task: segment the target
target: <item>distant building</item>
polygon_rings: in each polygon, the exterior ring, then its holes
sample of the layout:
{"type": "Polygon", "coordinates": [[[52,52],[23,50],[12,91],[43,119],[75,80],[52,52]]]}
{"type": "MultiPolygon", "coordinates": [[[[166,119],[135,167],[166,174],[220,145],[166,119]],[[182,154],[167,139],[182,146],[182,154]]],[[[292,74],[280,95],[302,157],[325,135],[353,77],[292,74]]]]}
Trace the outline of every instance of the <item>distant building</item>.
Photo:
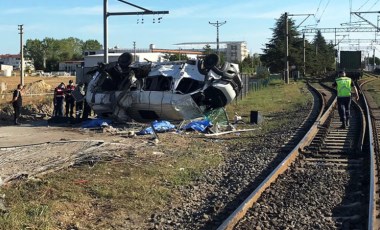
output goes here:
{"type": "MultiPolygon", "coordinates": [[[[145,62],[149,61],[154,62],[158,62],[167,61],[164,59],[165,54],[180,54],[186,55],[191,59],[195,59],[197,56],[202,54],[202,52],[191,50],[184,50],[162,49],[157,49],[151,44],[149,49],[123,49],[116,47],[109,49],[108,56],[108,62],[116,62],[121,54],[127,52],[131,53],[134,57],[135,61],[140,62],[145,62]]],[[[76,72],[77,82],[88,82],[92,77],[87,75],[87,72],[100,63],[103,63],[104,59],[104,50],[87,50],[83,52],[84,56],[84,60],[82,66],[77,65],[75,70],[76,72]]]]}
{"type": "MultiPolygon", "coordinates": [[[[237,63],[242,61],[247,57],[249,56],[249,51],[247,48],[247,43],[244,41],[227,41],[223,42],[219,42],[219,52],[225,55],[226,61],[231,62],[237,63]]],[[[174,45],[176,45],[182,48],[179,48],[184,51],[188,50],[199,51],[204,51],[204,46],[209,45],[216,53],[216,49],[217,43],[215,42],[188,42],[184,43],[179,43],[174,45]]]]}
{"type": "Polygon", "coordinates": [[[80,67],[84,65],[84,61],[64,61],[59,63],[59,71],[63,71],[71,73],[75,73],[78,66],[79,67],[80,67]]]}
{"type": "Polygon", "coordinates": [[[0,72],[2,76],[10,77],[12,74],[13,68],[14,67],[10,65],[0,64],[0,68],[1,72],[0,72]]]}
{"type": "MultiPolygon", "coordinates": [[[[163,49],[155,48],[155,45],[151,44],[148,49],[140,49],[142,48],[134,49],[129,49],[116,47],[108,49],[109,62],[117,61],[118,56],[119,56],[123,53],[128,52],[135,56],[135,61],[144,62],[148,60],[154,62],[158,62],[165,61],[163,57],[166,54],[179,54],[186,55],[190,58],[195,58],[199,55],[203,55],[201,51],[194,50],[170,49],[163,49]]],[[[99,50],[86,50],[83,52],[84,56],[84,67],[90,67],[94,66],[98,64],[98,62],[103,62],[104,58],[104,50],[103,49],[99,50]]]]}
{"type": "MultiPolygon", "coordinates": [[[[151,53],[136,53],[135,60],[135,61],[142,62],[150,61],[155,62],[160,62],[164,60],[163,56],[165,55],[161,53],[153,53],[149,52],[151,53]]],[[[104,55],[102,52],[101,54],[89,55],[84,57],[84,67],[93,67],[98,65],[98,63],[102,63],[104,60],[104,55]]],[[[108,57],[109,62],[116,62],[122,53],[110,53],[109,52],[108,57]]]]}
{"type": "Polygon", "coordinates": [[[249,51],[248,51],[246,42],[231,42],[226,44],[227,46],[225,50],[226,58],[228,62],[242,62],[245,58],[249,56],[249,51]]]}
{"type": "MultiPolygon", "coordinates": [[[[0,64],[10,65],[13,66],[14,69],[20,69],[21,67],[21,55],[19,54],[3,54],[5,55],[0,55],[0,64]]],[[[27,69],[34,70],[34,66],[33,61],[30,60],[26,58],[24,58],[24,68],[27,69]]]]}

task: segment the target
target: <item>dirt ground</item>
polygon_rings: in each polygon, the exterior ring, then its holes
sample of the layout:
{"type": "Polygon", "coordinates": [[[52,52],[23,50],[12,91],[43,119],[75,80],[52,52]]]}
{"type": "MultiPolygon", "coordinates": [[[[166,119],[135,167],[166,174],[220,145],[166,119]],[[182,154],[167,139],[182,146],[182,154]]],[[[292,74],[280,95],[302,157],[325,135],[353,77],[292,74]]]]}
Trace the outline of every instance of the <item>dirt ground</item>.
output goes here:
{"type": "MultiPolygon", "coordinates": [[[[83,129],[78,125],[66,123],[60,124],[48,124],[48,118],[50,118],[53,108],[51,95],[45,94],[38,96],[30,96],[27,91],[23,97],[23,106],[20,121],[23,125],[19,126],[13,126],[13,109],[9,102],[11,98],[11,93],[20,81],[19,75],[11,77],[0,77],[0,82],[6,82],[8,89],[4,94],[0,95],[0,185],[5,182],[9,181],[20,176],[25,176],[32,177],[38,174],[42,174],[51,170],[57,170],[74,164],[77,162],[90,157],[96,157],[97,151],[92,151],[93,149],[106,151],[118,146],[128,147],[133,144],[133,146],[139,146],[147,143],[139,138],[128,138],[101,132],[97,129],[83,129]],[[44,114],[45,118],[36,116],[44,114]]],[[[25,85],[26,91],[36,90],[36,93],[48,93],[54,89],[60,82],[67,82],[72,78],[75,82],[75,77],[25,77],[25,85]]]]}
{"type": "MultiPolygon", "coordinates": [[[[43,94],[48,93],[52,94],[54,89],[59,83],[63,82],[67,84],[69,80],[73,80],[75,82],[75,76],[69,76],[67,77],[24,77],[24,83],[25,87],[23,101],[24,101],[24,105],[28,104],[32,104],[37,98],[42,96],[36,96],[36,94],[43,94]]],[[[21,81],[20,76],[15,76],[9,77],[0,77],[0,85],[6,85],[6,90],[0,93],[0,105],[7,103],[11,100],[13,90],[15,90],[20,82],[21,81]]]]}
{"type": "Polygon", "coordinates": [[[45,172],[57,170],[74,164],[89,157],[96,158],[95,152],[102,152],[98,150],[103,150],[107,151],[119,146],[136,148],[147,143],[146,138],[126,138],[119,135],[113,135],[109,133],[104,133],[99,130],[84,129],[80,127],[49,126],[46,120],[27,122],[19,126],[8,125],[6,126],[0,126],[0,184],[14,179],[21,176],[32,177],[36,175],[44,174],[45,172]]]}

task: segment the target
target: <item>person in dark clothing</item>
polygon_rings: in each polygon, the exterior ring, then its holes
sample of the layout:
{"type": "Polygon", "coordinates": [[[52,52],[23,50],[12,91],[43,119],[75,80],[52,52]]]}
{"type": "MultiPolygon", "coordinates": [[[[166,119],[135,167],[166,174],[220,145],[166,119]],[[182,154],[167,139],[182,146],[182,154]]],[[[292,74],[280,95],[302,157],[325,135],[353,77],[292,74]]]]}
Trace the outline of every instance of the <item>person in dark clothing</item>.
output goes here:
{"type": "Polygon", "coordinates": [[[18,84],[17,88],[13,93],[12,105],[14,109],[14,124],[16,125],[20,125],[20,123],[18,121],[19,118],[21,113],[22,101],[22,94],[23,86],[22,84],[18,84]]]}
{"type": "Polygon", "coordinates": [[[333,87],[336,87],[337,91],[337,98],[338,110],[340,118],[340,120],[342,123],[341,128],[345,129],[347,127],[351,124],[349,122],[350,116],[351,92],[351,88],[353,87],[355,91],[356,95],[356,100],[359,100],[359,95],[357,90],[351,78],[347,77],[344,71],[341,71],[333,84],[333,87]]]}
{"type": "Polygon", "coordinates": [[[77,85],[76,91],[77,89],[82,97],[76,98],[74,99],[76,99],[75,104],[76,102],[76,119],[79,120],[80,120],[83,113],[83,109],[85,98],[85,84],[81,83],[77,85]]]}
{"type": "Polygon", "coordinates": [[[75,100],[72,94],[72,93],[75,89],[75,87],[72,80],[69,80],[69,84],[66,86],[65,93],[65,113],[66,117],[69,117],[69,114],[71,118],[73,118],[74,110],[75,100]]]}
{"type": "Polygon", "coordinates": [[[54,92],[54,115],[52,116],[61,117],[63,116],[63,104],[65,96],[64,94],[65,90],[65,85],[62,81],[55,89],[54,92]]]}
{"type": "Polygon", "coordinates": [[[82,118],[83,120],[87,120],[91,114],[91,108],[89,104],[87,102],[85,98],[84,100],[83,114],[82,118]]]}

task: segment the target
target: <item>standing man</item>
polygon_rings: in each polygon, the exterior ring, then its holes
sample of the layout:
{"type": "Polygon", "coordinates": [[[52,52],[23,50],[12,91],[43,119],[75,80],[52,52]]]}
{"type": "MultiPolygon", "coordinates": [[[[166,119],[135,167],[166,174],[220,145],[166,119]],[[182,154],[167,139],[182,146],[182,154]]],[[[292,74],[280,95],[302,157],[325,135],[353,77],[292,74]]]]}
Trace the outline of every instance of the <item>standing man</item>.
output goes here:
{"type": "Polygon", "coordinates": [[[18,84],[17,88],[13,93],[12,105],[14,109],[14,125],[20,125],[20,123],[18,121],[19,118],[21,113],[22,101],[22,94],[23,86],[22,84],[18,84]]]}
{"type": "Polygon", "coordinates": [[[73,113],[74,115],[74,108],[75,100],[72,94],[72,93],[75,89],[75,87],[72,80],[69,80],[69,83],[66,88],[65,93],[65,103],[66,101],[65,110],[65,114],[68,118],[70,113],[70,118],[74,118],[73,113]]]}
{"type": "Polygon", "coordinates": [[[340,118],[342,124],[341,128],[345,129],[345,128],[349,126],[350,111],[351,97],[351,88],[353,87],[355,91],[356,95],[356,100],[359,100],[359,95],[357,89],[353,83],[351,78],[347,77],[344,71],[340,71],[338,76],[333,84],[333,87],[336,87],[337,91],[337,96],[338,110],[340,118]]]}
{"type": "Polygon", "coordinates": [[[54,116],[61,117],[63,116],[63,105],[65,94],[65,84],[62,82],[55,88],[54,93],[54,116]]]}
{"type": "Polygon", "coordinates": [[[75,101],[76,107],[76,119],[79,121],[81,118],[83,111],[84,102],[85,98],[85,85],[84,83],[80,83],[79,85],[78,83],[77,89],[79,92],[81,97],[77,98],[74,98],[77,100],[75,101]]]}

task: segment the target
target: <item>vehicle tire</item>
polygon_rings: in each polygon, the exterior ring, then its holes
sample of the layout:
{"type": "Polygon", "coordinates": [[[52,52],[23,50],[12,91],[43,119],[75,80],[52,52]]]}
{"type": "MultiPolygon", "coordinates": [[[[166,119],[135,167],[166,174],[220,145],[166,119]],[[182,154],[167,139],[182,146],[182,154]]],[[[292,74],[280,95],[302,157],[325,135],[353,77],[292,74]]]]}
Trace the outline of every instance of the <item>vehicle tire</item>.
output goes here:
{"type": "Polygon", "coordinates": [[[204,62],[205,61],[199,60],[198,61],[197,66],[199,73],[203,75],[207,75],[208,71],[206,68],[202,68],[202,66],[204,62]]]}
{"type": "Polygon", "coordinates": [[[119,65],[123,70],[128,69],[130,64],[131,64],[133,60],[133,55],[131,53],[125,52],[127,53],[123,53],[118,59],[118,63],[119,65]]]}
{"type": "Polygon", "coordinates": [[[211,69],[213,67],[217,66],[219,64],[220,60],[219,56],[216,54],[210,54],[206,56],[204,60],[204,65],[206,69],[211,69]]]}

